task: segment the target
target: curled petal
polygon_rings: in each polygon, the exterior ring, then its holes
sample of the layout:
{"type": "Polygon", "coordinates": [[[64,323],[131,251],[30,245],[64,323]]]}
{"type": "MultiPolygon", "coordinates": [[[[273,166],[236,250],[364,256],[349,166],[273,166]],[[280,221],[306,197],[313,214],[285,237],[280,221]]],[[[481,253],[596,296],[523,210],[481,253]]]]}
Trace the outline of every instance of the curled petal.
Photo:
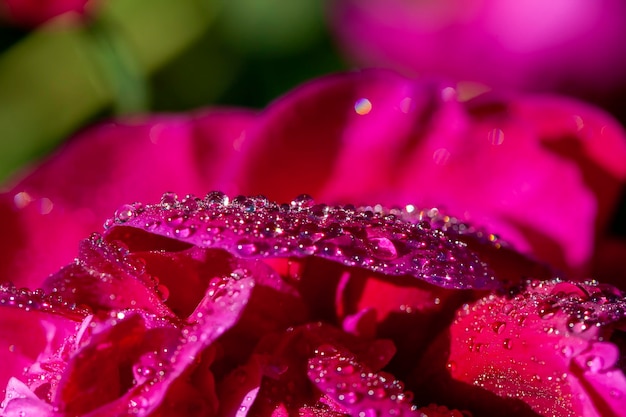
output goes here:
{"type": "Polygon", "coordinates": [[[123,215],[109,220],[110,234],[121,233],[128,227],[145,230],[150,233],[173,238],[199,247],[224,249],[239,257],[252,259],[280,257],[296,257],[317,256],[350,266],[355,266],[395,276],[408,275],[446,288],[493,288],[499,285],[489,268],[467,246],[438,229],[431,229],[429,222],[417,224],[396,221],[394,216],[387,217],[366,208],[358,209],[351,207],[331,207],[315,204],[312,198],[305,196],[298,197],[289,204],[281,206],[262,197],[254,198],[238,197],[230,204],[225,194],[211,193],[203,200],[188,197],[193,203],[192,208],[185,208],[185,202],[179,202],[175,194],[165,193],[160,204],[122,211],[123,215]]]}

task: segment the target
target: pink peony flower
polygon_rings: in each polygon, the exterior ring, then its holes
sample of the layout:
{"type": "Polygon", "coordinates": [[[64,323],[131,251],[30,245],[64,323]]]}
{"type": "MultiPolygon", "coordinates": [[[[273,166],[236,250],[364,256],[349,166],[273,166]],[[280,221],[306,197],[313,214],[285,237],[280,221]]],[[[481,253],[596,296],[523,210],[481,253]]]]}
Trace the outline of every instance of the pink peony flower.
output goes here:
{"type": "MultiPolygon", "coordinates": [[[[624,130],[605,114],[580,103],[558,97],[485,95],[460,100],[454,85],[408,79],[383,70],[328,76],[303,86],[257,113],[226,108],[185,115],[156,115],[100,125],[84,131],[0,196],[2,276],[18,285],[0,284],[0,386],[7,386],[0,413],[4,416],[342,416],[461,416],[465,413],[514,416],[625,415],[624,356],[625,293],[615,287],[593,281],[571,280],[531,258],[547,261],[575,277],[586,274],[598,243],[605,243],[612,210],[626,175],[624,130]],[[320,204],[301,192],[317,195],[332,205],[320,204]],[[234,196],[263,193],[271,198],[234,196]]],[[[622,270],[608,270],[616,281],[622,270]]]]}
{"type": "MultiPolygon", "coordinates": [[[[155,201],[164,190],[201,195],[208,189],[221,189],[231,194],[263,194],[274,200],[283,201],[303,192],[332,203],[380,203],[387,206],[412,204],[421,207],[437,207],[499,235],[516,248],[576,277],[587,277],[591,264],[607,266],[607,258],[621,260],[621,249],[599,253],[594,249],[612,243],[606,236],[626,174],[626,140],[623,128],[601,111],[572,100],[550,96],[499,96],[493,92],[470,99],[460,98],[455,85],[413,80],[385,71],[372,70],[324,77],[302,86],[257,113],[238,109],[223,109],[176,115],[157,115],[106,123],[80,133],[58,152],[0,195],[1,235],[13,237],[0,242],[0,275],[30,287],[40,286],[44,277],[74,259],[76,245],[85,236],[101,227],[103,219],[125,201],[155,201]]],[[[606,268],[596,277],[618,283],[622,269],[606,268]]]]}
{"type": "Polygon", "coordinates": [[[0,377],[8,384],[1,410],[5,416],[290,416],[463,416],[466,412],[521,416],[548,415],[621,416],[626,408],[626,380],[623,367],[623,324],[626,319],[626,296],[619,289],[595,282],[577,283],[558,279],[526,281],[517,266],[536,267],[530,260],[505,264],[483,261],[508,255],[509,249],[462,222],[433,210],[387,209],[380,207],[327,206],[303,195],[286,204],[276,204],[263,197],[237,197],[231,200],[224,193],[212,192],[201,198],[164,193],[158,205],[130,204],[121,206],[107,223],[104,235],[94,234],[82,242],[77,259],[46,279],[42,289],[33,292],[9,286],[0,286],[0,308],[33,331],[14,333],[2,361],[27,367],[24,373],[4,368],[0,377]]]}
{"type": "Polygon", "coordinates": [[[331,19],[338,38],[356,61],[371,66],[391,67],[410,73],[443,76],[456,80],[478,82],[500,88],[569,91],[593,95],[614,93],[616,88],[626,88],[626,52],[623,45],[626,40],[626,5],[621,0],[560,0],[548,2],[537,0],[519,2],[512,0],[459,1],[343,0],[331,3],[331,19]]]}
{"type": "Polygon", "coordinates": [[[7,20],[23,26],[34,27],[44,23],[49,20],[69,12],[72,12],[79,15],[85,15],[89,0],[0,0],[0,16],[7,20]]]}

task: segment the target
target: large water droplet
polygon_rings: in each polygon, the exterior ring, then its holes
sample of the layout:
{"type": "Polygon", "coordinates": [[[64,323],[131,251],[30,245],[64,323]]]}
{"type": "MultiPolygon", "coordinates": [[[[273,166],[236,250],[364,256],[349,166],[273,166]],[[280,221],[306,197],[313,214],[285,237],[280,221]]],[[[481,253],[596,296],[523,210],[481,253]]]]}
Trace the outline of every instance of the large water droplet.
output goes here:
{"type": "Polygon", "coordinates": [[[350,405],[353,405],[360,401],[361,399],[360,395],[356,392],[351,391],[349,392],[340,394],[338,397],[338,400],[343,403],[350,405]]]}
{"type": "Polygon", "coordinates": [[[301,210],[310,208],[315,205],[315,202],[313,198],[309,195],[305,194],[301,194],[292,200],[290,204],[293,208],[301,210]]]}
{"type": "Polygon", "coordinates": [[[175,208],[178,204],[178,195],[172,192],[166,192],[162,195],[160,203],[162,208],[165,209],[170,209],[175,208]]]}
{"type": "Polygon", "coordinates": [[[238,241],[236,245],[237,252],[242,255],[245,256],[251,256],[255,255],[258,251],[258,247],[255,243],[250,241],[247,239],[243,239],[239,241],[238,241]]]}
{"type": "Polygon", "coordinates": [[[209,205],[216,205],[225,206],[229,204],[229,198],[225,193],[218,191],[214,191],[207,194],[204,199],[205,203],[209,205]]]}
{"type": "Polygon", "coordinates": [[[131,219],[135,214],[136,212],[134,207],[133,206],[128,204],[124,204],[117,209],[115,213],[115,217],[116,221],[120,223],[124,223],[131,219]]]}
{"type": "Polygon", "coordinates": [[[398,257],[397,249],[393,242],[389,239],[385,237],[380,237],[376,238],[369,238],[370,247],[373,256],[379,259],[388,260],[392,260],[398,257]]]}
{"type": "Polygon", "coordinates": [[[590,372],[596,373],[603,369],[604,364],[604,361],[602,357],[593,355],[593,356],[588,357],[585,362],[585,365],[590,372]]]}

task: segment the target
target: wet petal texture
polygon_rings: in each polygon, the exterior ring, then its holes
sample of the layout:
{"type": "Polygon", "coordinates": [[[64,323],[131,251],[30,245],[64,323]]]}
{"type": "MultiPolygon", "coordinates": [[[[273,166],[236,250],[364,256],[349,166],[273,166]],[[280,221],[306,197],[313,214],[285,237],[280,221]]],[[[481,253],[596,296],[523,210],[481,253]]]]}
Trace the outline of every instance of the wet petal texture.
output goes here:
{"type": "Polygon", "coordinates": [[[523,5],[511,0],[420,2],[368,0],[343,0],[332,3],[331,10],[335,31],[345,47],[357,61],[367,66],[390,67],[412,73],[442,76],[456,80],[480,82],[498,87],[569,91],[581,93],[611,93],[611,88],[624,87],[623,73],[626,68],[626,54],[621,46],[626,38],[626,8],[622,2],[614,0],[595,1],[591,0],[555,1],[548,5],[540,0],[527,1],[523,5]]]}
{"type": "Polygon", "coordinates": [[[211,192],[203,200],[188,194],[181,202],[174,193],[164,193],[160,204],[139,207],[126,205],[118,209],[116,217],[107,221],[112,238],[124,228],[132,227],[162,236],[176,239],[198,247],[222,249],[242,258],[280,258],[315,256],[334,261],[346,266],[362,268],[387,275],[398,276],[408,275],[445,288],[465,288],[484,289],[497,287],[497,282],[492,272],[466,244],[438,229],[433,229],[426,216],[420,223],[402,222],[393,215],[386,216],[381,212],[376,213],[372,209],[349,206],[332,207],[316,203],[309,195],[301,195],[288,204],[280,205],[262,197],[236,197],[231,203],[228,196],[219,192],[211,192]]]}
{"type": "Polygon", "coordinates": [[[423,395],[435,399],[445,392],[450,404],[479,412],[487,412],[498,415],[621,416],[626,408],[626,378],[624,374],[624,332],[626,299],[623,293],[613,287],[592,282],[576,283],[556,280],[541,282],[532,280],[522,292],[509,296],[489,296],[473,304],[466,305],[450,328],[431,348],[430,364],[424,363],[414,371],[418,386],[424,387],[423,395]]]}

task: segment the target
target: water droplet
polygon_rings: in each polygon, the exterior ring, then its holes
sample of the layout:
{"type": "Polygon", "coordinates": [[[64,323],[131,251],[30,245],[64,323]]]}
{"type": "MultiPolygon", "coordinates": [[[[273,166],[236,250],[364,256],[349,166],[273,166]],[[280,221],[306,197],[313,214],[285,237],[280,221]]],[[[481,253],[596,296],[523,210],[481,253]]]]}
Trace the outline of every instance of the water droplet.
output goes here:
{"type": "Polygon", "coordinates": [[[161,223],[157,220],[149,219],[151,220],[147,220],[144,224],[144,229],[148,231],[154,231],[160,224],[161,223]]]}
{"type": "Polygon", "coordinates": [[[498,334],[502,334],[506,326],[506,324],[507,323],[503,322],[496,321],[492,326],[493,331],[498,334]]]}
{"type": "Polygon", "coordinates": [[[373,408],[368,408],[364,410],[359,412],[358,417],[379,417],[379,414],[377,410],[373,408]]]}
{"type": "Polygon", "coordinates": [[[162,195],[161,199],[160,204],[163,209],[170,209],[175,208],[178,204],[178,195],[172,192],[166,192],[162,195]]]}
{"type": "Polygon", "coordinates": [[[504,140],[504,132],[500,129],[496,128],[488,132],[487,137],[487,138],[490,144],[497,146],[502,144],[504,140]]]}
{"type": "Polygon", "coordinates": [[[370,247],[373,256],[379,259],[387,260],[391,260],[396,259],[398,255],[396,247],[393,242],[389,239],[385,237],[381,237],[377,238],[369,238],[370,247]]]}
{"type": "Polygon", "coordinates": [[[438,148],[433,154],[433,161],[438,165],[443,165],[447,164],[449,160],[451,155],[449,151],[447,149],[443,148],[438,148]]]}
{"type": "Polygon", "coordinates": [[[305,194],[301,194],[292,200],[290,204],[293,208],[300,210],[308,209],[315,205],[315,202],[313,198],[309,195],[305,194]]]}
{"type": "Polygon", "coordinates": [[[185,197],[181,203],[182,209],[187,213],[191,214],[197,212],[200,206],[200,199],[191,194],[186,196],[185,197]]]}
{"type": "Polygon", "coordinates": [[[209,205],[214,205],[227,206],[229,203],[229,198],[225,193],[218,191],[214,191],[207,194],[204,199],[205,203],[209,205]]]}
{"type": "Polygon", "coordinates": [[[335,370],[338,374],[343,375],[350,375],[354,373],[355,369],[353,365],[348,362],[341,362],[336,366],[335,370]]]}
{"type": "Polygon", "coordinates": [[[354,107],[355,112],[359,115],[366,115],[370,113],[372,109],[372,104],[370,100],[366,98],[360,98],[355,102],[354,107]]]}
{"type": "Polygon", "coordinates": [[[124,223],[131,219],[135,214],[135,209],[132,205],[126,204],[124,204],[117,209],[115,213],[115,217],[116,221],[120,223],[124,223]]]}
{"type": "Polygon", "coordinates": [[[320,346],[315,350],[315,354],[324,357],[330,357],[335,355],[339,352],[337,350],[334,346],[327,344],[325,344],[320,346]]]}
{"type": "Polygon", "coordinates": [[[602,357],[593,355],[593,356],[588,357],[585,362],[585,366],[593,373],[596,373],[603,369],[604,364],[604,361],[602,357]]]}
{"type": "Polygon", "coordinates": [[[563,355],[563,356],[567,358],[571,358],[574,352],[574,350],[571,346],[567,345],[562,347],[561,352],[563,355]]]}
{"type": "Polygon", "coordinates": [[[359,402],[361,399],[360,395],[355,392],[351,391],[349,392],[340,394],[337,398],[341,402],[349,405],[353,405],[359,402]]]}
{"type": "Polygon", "coordinates": [[[161,298],[164,302],[168,300],[170,293],[168,287],[162,284],[159,284],[156,289],[161,298]]]}
{"type": "Polygon", "coordinates": [[[247,239],[244,239],[237,242],[236,247],[238,253],[244,256],[250,256],[254,255],[258,252],[258,248],[256,244],[252,242],[247,239]]]}
{"type": "Polygon", "coordinates": [[[503,347],[508,350],[511,350],[513,346],[512,343],[511,339],[507,338],[503,340],[503,347]]]}
{"type": "Polygon", "coordinates": [[[185,218],[181,213],[177,213],[170,216],[168,216],[165,220],[167,225],[173,227],[181,225],[185,220],[185,218]]]}
{"type": "Polygon", "coordinates": [[[183,238],[187,238],[191,236],[195,233],[195,229],[196,230],[194,226],[182,226],[174,229],[174,234],[178,237],[183,238]]]}

